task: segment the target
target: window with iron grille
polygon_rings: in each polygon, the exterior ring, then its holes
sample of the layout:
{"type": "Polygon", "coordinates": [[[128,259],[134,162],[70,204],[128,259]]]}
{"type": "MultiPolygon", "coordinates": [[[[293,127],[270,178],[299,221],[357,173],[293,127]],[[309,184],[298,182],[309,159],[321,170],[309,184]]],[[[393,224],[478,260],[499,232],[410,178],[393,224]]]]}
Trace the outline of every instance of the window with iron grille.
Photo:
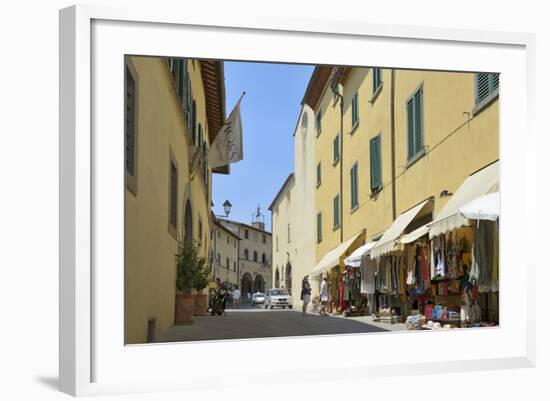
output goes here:
{"type": "Polygon", "coordinates": [[[135,176],[135,141],[136,139],[135,130],[136,122],[135,124],[136,116],[135,112],[136,106],[136,85],[135,80],[129,68],[126,66],[126,108],[125,131],[125,162],[126,170],[131,176],[135,176]]]}
{"type": "Polygon", "coordinates": [[[410,161],[414,159],[424,151],[423,112],[423,90],[421,86],[408,100],[407,105],[407,160],[410,161]]]}
{"type": "Polygon", "coordinates": [[[171,161],[170,184],[170,223],[173,227],[177,227],[177,192],[178,188],[177,187],[178,173],[175,164],[171,161]]]}
{"type": "Polygon", "coordinates": [[[476,104],[479,104],[489,97],[498,90],[499,84],[499,74],[493,73],[475,73],[475,96],[476,104]]]}

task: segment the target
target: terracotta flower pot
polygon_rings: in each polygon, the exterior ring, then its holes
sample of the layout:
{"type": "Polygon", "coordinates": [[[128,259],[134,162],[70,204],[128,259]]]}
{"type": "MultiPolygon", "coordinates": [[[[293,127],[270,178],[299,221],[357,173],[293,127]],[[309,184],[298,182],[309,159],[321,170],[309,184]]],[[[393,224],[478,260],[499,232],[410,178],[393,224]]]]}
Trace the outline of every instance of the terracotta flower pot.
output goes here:
{"type": "Polygon", "coordinates": [[[197,293],[195,296],[195,300],[194,311],[195,316],[206,316],[208,313],[208,297],[206,294],[202,294],[202,291],[201,293],[197,293]]]}
{"type": "Polygon", "coordinates": [[[175,324],[183,324],[192,323],[195,309],[195,295],[191,294],[176,294],[175,320],[175,324]]]}

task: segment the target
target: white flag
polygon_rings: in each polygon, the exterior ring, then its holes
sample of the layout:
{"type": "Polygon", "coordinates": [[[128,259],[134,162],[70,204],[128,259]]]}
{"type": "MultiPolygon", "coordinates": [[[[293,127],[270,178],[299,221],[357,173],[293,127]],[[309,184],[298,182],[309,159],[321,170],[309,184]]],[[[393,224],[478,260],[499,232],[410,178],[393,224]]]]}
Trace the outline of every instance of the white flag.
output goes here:
{"type": "Polygon", "coordinates": [[[245,93],[243,93],[218,133],[211,146],[209,151],[208,160],[210,167],[214,168],[223,166],[243,160],[242,125],[240,111],[240,103],[245,93]]]}

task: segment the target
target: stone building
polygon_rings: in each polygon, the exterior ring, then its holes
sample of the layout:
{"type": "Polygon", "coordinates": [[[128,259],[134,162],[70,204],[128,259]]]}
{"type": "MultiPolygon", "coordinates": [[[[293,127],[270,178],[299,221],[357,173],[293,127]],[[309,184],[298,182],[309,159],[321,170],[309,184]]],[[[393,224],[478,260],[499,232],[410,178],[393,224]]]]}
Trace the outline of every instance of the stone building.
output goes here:
{"type": "Polygon", "coordinates": [[[270,286],[272,282],[271,270],[272,262],[272,234],[265,230],[265,223],[258,220],[254,221],[250,224],[243,223],[227,219],[220,218],[220,223],[231,231],[240,238],[238,248],[237,278],[240,291],[245,298],[248,293],[252,294],[256,292],[265,292],[270,286]]]}

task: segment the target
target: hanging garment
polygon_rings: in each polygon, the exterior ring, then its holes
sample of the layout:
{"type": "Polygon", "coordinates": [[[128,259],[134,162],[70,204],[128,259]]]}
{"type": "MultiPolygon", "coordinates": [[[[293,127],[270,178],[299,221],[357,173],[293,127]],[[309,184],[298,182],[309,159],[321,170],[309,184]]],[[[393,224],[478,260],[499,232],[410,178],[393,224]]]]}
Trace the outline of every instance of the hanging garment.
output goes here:
{"type": "Polygon", "coordinates": [[[480,270],[479,272],[479,267],[477,259],[475,245],[475,240],[472,244],[471,258],[472,260],[469,276],[470,283],[473,285],[477,285],[479,278],[480,270]]]}
{"type": "Polygon", "coordinates": [[[493,236],[494,234],[492,225],[493,223],[489,221],[478,221],[475,236],[475,257],[479,270],[478,286],[480,292],[486,292],[490,290],[491,280],[492,254],[494,244],[493,243],[493,236]]]}
{"type": "Polygon", "coordinates": [[[398,286],[398,261],[396,256],[392,256],[391,259],[391,290],[392,294],[397,294],[398,286]]]}
{"type": "Polygon", "coordinates": [[[493,241],[492,261],[491,274],[491,282],[490,289],[494,292],[498,291],[499,287],[499,239],[498,222],[494,222],[493,241]]]}
{"type": "Polygon", "coordinates": [[[407,271],[406,284],[409,286],[413,286],[416,284],[415,265],[416,265],[415,260],[415,248],[416,247],[408,245],[410,246],[406,246],[406,261],[407,271]]]}

